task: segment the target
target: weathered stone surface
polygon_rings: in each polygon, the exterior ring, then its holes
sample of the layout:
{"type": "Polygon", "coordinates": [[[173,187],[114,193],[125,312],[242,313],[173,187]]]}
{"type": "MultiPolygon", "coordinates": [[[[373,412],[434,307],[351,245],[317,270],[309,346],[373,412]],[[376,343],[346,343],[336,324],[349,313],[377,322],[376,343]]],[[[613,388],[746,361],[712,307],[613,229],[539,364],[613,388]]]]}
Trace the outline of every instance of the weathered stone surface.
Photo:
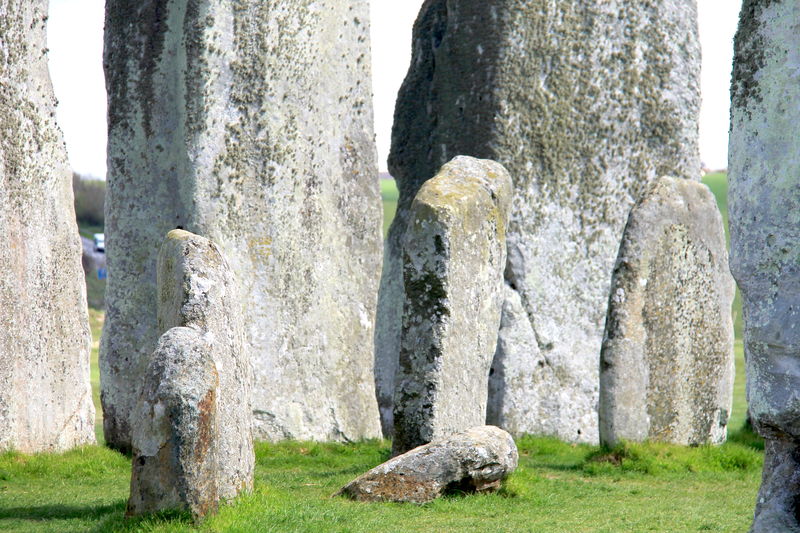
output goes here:
{"type": "Polygon", "coordinates": [[[541,416],[542,410],[557,414],[559,406],[569,402],[564,396],[570,393],[568,389],[559,387],[553,372],[554,365],[548,363],[535,340],[535,334],[518,292],[506,283],[504,287],[504,299],[497,347],[490,371],[486,423],[504,428],[513,435],[521,435],[525,433],[551,435],[558,433],[559,416],[541,416]]]}
{"type": "Polygon", "coordinates": [[[106,229],[109,267],[108,310],[100,356],[107,441],[122,449],[130,440],[130,413],[135,397],[134,384],[143,373],[158,338],[155,311],[155,253],[164,233],[178,226],[210,238],[221,246],[241,287],[238,306],[245,310],[247,338],[254,348],[255,382],[253,400],[256,438],[346,440],[380,435],[373,379],[373,329],[381,255],[381,207],[372,124],[368,8],[367,0],[236,1],[176,2],[112,0],[107,3],[105,62],[109,100],[109,170],[106,229]]]}
{"type": "Polygon", "coordinates": [[[212,339],[195,328],[177,327],[169,330],[161,338],[145,375],[142,396],[134,412],[138,422],[133,426],[133,458],[130,496],[127,509],[128,516],[173,509],[188,510],[199,519],[217,510],[220,498],[220,466],[218,454],[222,450],[218,437],[220,419],[218,397],[221,392],[218,373],[211,352],[212,339]]]}
{"type": "Polygon", "coordinates": [[[446,435],[485,423],[489,372],[496,346],[502,305],[503,273],[506,262],[505,236],[511,199],[512,183],[507,171],[496,162],[457,156],[420,189],[410,210],[408,227],[403,244],[403,269],[404,281],[403,326],[394,410],[395,430],[393,453],[398,454],[446,435]]]}
{"type": "Polygon", "coordinates": [[[754,522],[751,529],[751,533],[800,533],[800,523],[797,516],[797,496],[800,492],[800,444],[795,440],[767,439],[765,443],[765,457],[763,469],[762,482],[757,499],[754,522]]]}
{"type": "Polygon", "coordinates": [[[510,434],[494,426],[479,426],[426,444],[394,458],[362,475],[341,489],[338,493],[359,501],[378,502],[382,501],[424,503],[431,501],[449,490],[470,491],[486,491],[498,489],[502,481],[516,469],[518,462],[517,448],[510,434]]]}
{"type": "Polygon", "coordinates": [[[800,35],[797,31],[800,5],[792,2],[759,2],[747,0],[743,3],[735,46],[729,158],[729,203],[731,242],[731,269],[742,293],[748,404],[753,426],[768,442],[763,484],[753,531],[799,531],[800,527],[795,511],[800,494],[795,477],[798,466],[796,443],[800,438],[800,323],[800,144],[796,133],[800,114],[800,89],[796,74],[800,59],[800,35]]]}
{"type": "Polygon", "coordinates": [[[621,440],[636,441],[650,440],[689,445],[724,442],[731,408],[734,371],[732,305],[734,294],[734,281],[730,274],[723,222],[713,194],[701,183],[662,176],[631,211],[612,278],[608,315],[600,365],[600,394],[599,417],[601,442],[613,446],[621,440]]]}
{"type": "MultiPolygon", "coordinates": [[[[505,279],[519,295],[533,332],[521,346],[537,344],[546,367],[531,370],[535,383],[556,380],[554,384],[523,394],[531,400],[529,424],[519,430],[540,432],[542,420],[556,419],[548,433],[570,441],[597,441],[598,366],[612,270],[629,210],[654,180],[663,174],[699,180],[698,125],[700,59],[694,1],[638,0],[623,3],[595,0],[582,2],[427,0],[415,25],[412,64],[397,101],[390,169],[400,189],[397,216],[388,236],[379,307],[377,346],[379,402],[385,416],[397,361],[401,323],[397,309],[402,298],[401,245],[412,200],[423,182],[456,153],[490,159],[502,163],[514,178],[515,194],[508,236],[509,264],[505,279]],[[549,396],[552,389],[565,391],[556,397],[549,396]]],[[[517,340],[510,339],[504,344],[517,350],[517,340]]],[[[386,429],[392,421],[383,415],[386,429]]],[[[529,362],[540,358],[531,353],[529,362]]]]}
{"type": "Polygon", "coordinates": [[[0,283],[0,450],[13,448],[22,452],[59,451],[75,446],[94,442],[94,409],[89,378],[90,334],[81,259],[81,246],[75,219],[70,171],[61,133],[55,122],[55,100],[48,71],[46,36],[47,4],[46,0],[0,0],[0,233],[2,237],[0,283]]]}
{"type": "Polygon", "coordinates": [[[133,414],[135,421],[132,437],[134,456],[128,515],[168,509],[188,509],[198,518],[215,511],[219,501],[234,498],[241,490],[250,490],[253,484],[254,458],[252,439],[252,410],[250,404],[252,373],[249,351],[244,341],[243,322],[237,302],[239,295],[228,265],[218,247],[209,240],[181,230],[172,230],[162,246],[158,260],[158,324],[163,333],[147,368],[141,395],[133,414]]]}

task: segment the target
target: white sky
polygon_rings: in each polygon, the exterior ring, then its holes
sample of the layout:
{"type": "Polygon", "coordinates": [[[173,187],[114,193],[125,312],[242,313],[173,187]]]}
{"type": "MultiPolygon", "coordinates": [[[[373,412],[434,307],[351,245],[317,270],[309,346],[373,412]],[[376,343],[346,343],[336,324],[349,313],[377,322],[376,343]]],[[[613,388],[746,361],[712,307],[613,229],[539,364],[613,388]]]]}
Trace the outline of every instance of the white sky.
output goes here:
{"type": "MultiPolygon", "coordinates": [[[[64,133],[73,170],[97,177],[105,177],[106,111],[105,87],[102,66],[102,37],[104,0],[50,0],[49,36],[50,66],[55,92],[60,102],[57,112],[58,121],[64,133]]],[[[701,157],[707,167],[717,169],[726,167],[729,105],[728,91],[732,56],[732,41],[736,26],[740,4],[737,0],[698,0],[703,61],[702,89],[703,95],[700,129],[701,157]]],[[[376,133],[381,171],[385,171],[389,147],[394,101],[409,64],[411,27],[423,0],[371,0],[375,120],[376,133]]]]}

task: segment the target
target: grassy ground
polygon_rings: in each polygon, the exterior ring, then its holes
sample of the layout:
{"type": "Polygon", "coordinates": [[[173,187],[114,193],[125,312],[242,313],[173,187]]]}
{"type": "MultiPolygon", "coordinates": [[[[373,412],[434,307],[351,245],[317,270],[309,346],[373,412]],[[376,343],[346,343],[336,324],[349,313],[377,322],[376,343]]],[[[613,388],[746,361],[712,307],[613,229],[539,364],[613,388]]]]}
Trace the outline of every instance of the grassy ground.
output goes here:
{"type": "MultiPolygon", "coordinates": [[[[742,341],[736,340],[737,373],[729,442],[722,446],[689,448],[654,444],[622,446],[609,451],[595,446],[575,446],[548,439],[526,437],[519,440],[520,466],[500,493],[489,495],[452,494],[429,505],[361,504],[330,496],[344,483],[388,458],[390,447],[386,440],[345,445],[305,443],[257,444],[256,491],[241,497],[197,528],[180,514],[129,520],[123,518],[129,483],[130,459],[97,445],[58,455],[23,456],[15,453],[0,454],[0,531],[121,531],[176,532],[180,531],[303,532],[449,532],[620,532],[745,531],[749,525],[760,477],[763,443],[744,427],[745,413],[742,341]]],[[[94,337],[92,379],[100,423],[97,360],[98,339],[104,315],[102,311],[89,310],[94,337]]],[[[396,207],[397,194],[392,182],[381,182],[387,228],[396,207]]],[[[724,213],[725,176],[710,176],[706,180],[721,202],[724,213]]]]}
{"type": "Polygon", "coordinates": [[[384,237],[386,236],[389,227],[395,215],[397,207],[397,203],[399,194],[394,180],[388,179],[381,179],[380,182],[381,194],[383,202],[384,215],[383,228],[384,237]]]}

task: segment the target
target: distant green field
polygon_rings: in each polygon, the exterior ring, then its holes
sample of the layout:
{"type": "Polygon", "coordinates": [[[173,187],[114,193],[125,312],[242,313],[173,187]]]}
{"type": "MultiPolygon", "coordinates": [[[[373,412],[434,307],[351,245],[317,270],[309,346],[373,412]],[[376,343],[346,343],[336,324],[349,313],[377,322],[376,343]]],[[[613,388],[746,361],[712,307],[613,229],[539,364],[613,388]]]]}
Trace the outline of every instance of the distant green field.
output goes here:
{"type": "Polygon", "coordinates": [[[397,203],[399,195],[395,181],[391,179],[380,179],[381,196],[383,201],[384,218],[383,229],[384,238],[387,235],[389,227],[395,215],[397,207],[397,203]]]}

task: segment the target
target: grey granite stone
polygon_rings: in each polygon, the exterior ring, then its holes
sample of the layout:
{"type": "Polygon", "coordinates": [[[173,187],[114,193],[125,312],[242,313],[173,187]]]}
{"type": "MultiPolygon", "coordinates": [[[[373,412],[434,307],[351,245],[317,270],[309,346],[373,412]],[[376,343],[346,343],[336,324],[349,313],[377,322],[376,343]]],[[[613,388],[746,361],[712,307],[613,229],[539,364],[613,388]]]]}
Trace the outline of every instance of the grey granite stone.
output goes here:
{"type": "Polygon", "coordinates": [[[516,469],[518,462],[517,448],[510,434],[494,426],[479,426],[426,444],[394,458],[362,475],[341,489],[338,494],[360,501],[373,502],[391,501],[396,502],[427,503],[450,490],[487,492],[498,489],[502,481],[516,469]]]}
{"type": "Polygon", "coordinates": [[[725,440],[732,401],[734,370],[732,306],[735,284],[730,274],[723,221],[713,195],[704,184],[663,176],[631,211],[612,278],[608,317],[600,365],[600,394],[599,415],[601,443],[613,446],[622,440],[633,441],[653,440],[687,445],[718,444],[725,440]]]}
{"type": "Polygon", "coordinates": [[[75,446],[94,443],[95,411],[92,400],[89,365],[91,338],[88,321],[85,285],[81,263],[81,247],[73,204],[72,177],[61,132],[55,121],[56,100],[53,93],[47,62],[46,23],[48,13],[46,0],[0,0],[0,233],[4,242],[0,250],[0,435],[0,450],[13,449],[26,453],[62,451],[75,446]]]}
{"type": "Polygon", "coordinates": [[[731,270],[742,293],[748,408],[754,428],[767,439],[767,454],[753,531],[800,531],[796,509],[800,496],[797,480],[797,443],[800,438],[800,278],[800,156],[797,126],[800,120],[800,88],[795,74],[800,63],[800,35],[797,31],[800,5],[793,2],[747,0],[743,3],[735,47],[729,151],[729,202],[731,245],[731,270]]]}
{"type": "Polygon", "coordinates": [[[251,0],[207,1],[108,0],[106,21],[105,64],[109,97],[109,171],[106,227],[109,269],[106,324],[100,353],[106,437],[110,444],[124,450],[130,443],[130,414],[137,393],[133,384],[141,377],[158,338],[155,308],[155,254],[164,233],[178,226],[208,237],[220,245],[240,286],[237,304],[245,315],[247,340],[253,347],[255,436],[260,439],[356,440],[380,435],[373,374],[374,318],[381,261],[381,211],[371,104],[368,1],[311,0],[266,2],[251,0]]]}
{"type": "Polygon", "coordinates": [[[158,325],[163,334],[149,363],[140,397],[134,411],[132,482],[127,514],[132,515],[168,509],[189,509],[197,519],[215,511],[219,503],[253,487],[254,465],[251,394],[253,376],[249,348],[244,341],[243,318],[236,303],[237,288],[229,267],[217,245],[206,239],[181,230],[172,230],[163,243],[158,260],[158,325]]]}
{"type": "Polygon", "coordinates": [[[398,454],[437,438],[485,423],[489,373],[496,346],[503,296],[503,272],[506,260],[505,236],[511,199],[512,183],[507,171],[496,162],[458,156],[420,189],[411,208],[403,249],[404,299],[400,359],[394,408],[395,432],[392,452],[398,454]]]}
{"type": "Polygon", "coordinates": [[[516,415],[518,431],[542,432],[570,441],[597,442],[598,367],[612,271],[629,210],[657,177],[668,175],[696,180],[700,177],[698,131],[700,58],[695,1],[637,0],[623,3],[594,0],[581,2],[429,0],[424,3],[414,29],[412,63],[398,98],[389,167],[400,188],[397,216],[388,236],[379,304],[376,357],[378,394],[385,433],[391,432],[391,396],[400,348],[402,285],[402,244],[412,200],[422,184],[456,154],[491,159],[503,164],[514,178],[515,193],[508,233],[507,283],[518,295],[533,334],[516,347],[517,335],[500,343],[519,352],[535,341],[539,352],[526,355],[527,362],[545,361],[545,367],[528,369],[532,383],[554,382],[539,389],[512,393],[527,398],[526,415],[516,415]],[[543,428],[542,420],[555,420],[543,428]]]}

